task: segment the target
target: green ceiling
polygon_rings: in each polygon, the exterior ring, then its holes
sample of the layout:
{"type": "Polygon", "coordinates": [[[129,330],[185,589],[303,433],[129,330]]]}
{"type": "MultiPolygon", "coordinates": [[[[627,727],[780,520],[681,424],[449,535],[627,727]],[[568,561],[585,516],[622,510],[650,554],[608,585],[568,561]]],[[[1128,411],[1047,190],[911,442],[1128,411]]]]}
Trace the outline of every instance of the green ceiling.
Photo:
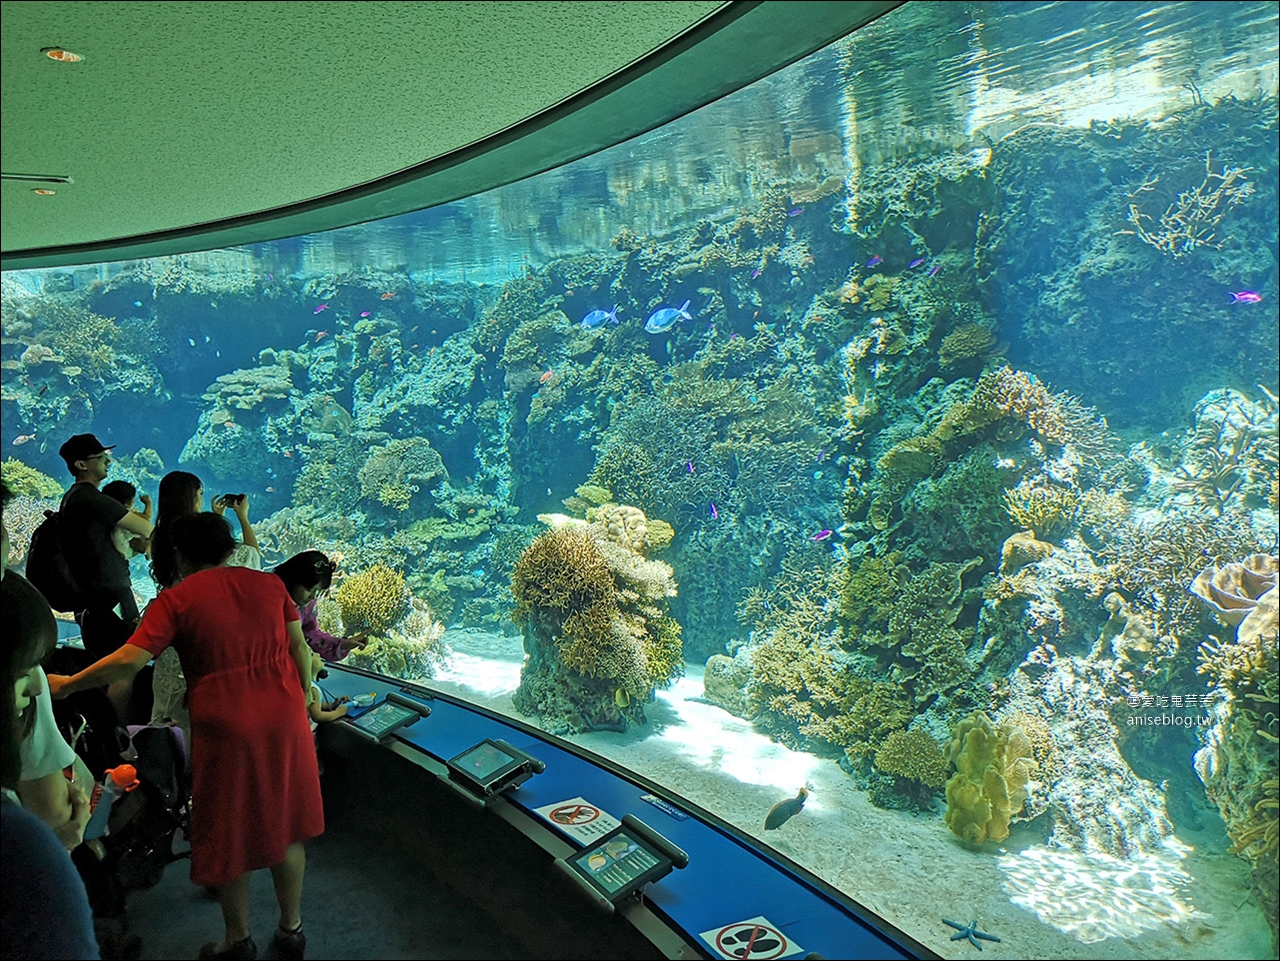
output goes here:
{"type": "Polygon", "coordinates": [[[555,166],[658,125],[792,61],[897,4],[893,3],[749,2],[292,2],[3,2],[0,42],[3,174],[70,176],[53,196],[37,196],[31,183],[5,180],[0,222],[5,269],[125,258],[259,241],[355,223],[453,200],[555,166]],[[80,63],[57,63],[40,52],[54,45],[81,55],[80,63]]]}

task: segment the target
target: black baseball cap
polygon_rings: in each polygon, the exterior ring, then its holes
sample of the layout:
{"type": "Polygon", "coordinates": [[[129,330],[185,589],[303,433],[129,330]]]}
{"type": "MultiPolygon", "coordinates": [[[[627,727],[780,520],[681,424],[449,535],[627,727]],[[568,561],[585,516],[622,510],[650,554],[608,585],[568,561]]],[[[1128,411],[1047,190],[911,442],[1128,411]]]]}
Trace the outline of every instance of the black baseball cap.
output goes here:
{"type": "Polygon", "coordinates": [[[79,434],[73,436],[59,448],[59,454],[71,469],[78,460],[88,459],[103,452],[114,449],[114,445],[104,445],[92,434],[79,434]]]}

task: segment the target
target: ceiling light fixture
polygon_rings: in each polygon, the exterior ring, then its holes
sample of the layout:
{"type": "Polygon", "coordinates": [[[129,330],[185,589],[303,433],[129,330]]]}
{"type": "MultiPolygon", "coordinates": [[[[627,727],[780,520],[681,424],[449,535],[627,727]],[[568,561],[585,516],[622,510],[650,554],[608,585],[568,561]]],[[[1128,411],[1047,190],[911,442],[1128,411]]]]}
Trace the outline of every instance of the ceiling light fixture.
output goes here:
{"type": "Polygon", "coordinates": [[[49,58],[56,61],[64,63],[75,63],[83,60],[82,56],[59,47],[47,47],[41,49],[41,53],[43,53],[49,58]]]}

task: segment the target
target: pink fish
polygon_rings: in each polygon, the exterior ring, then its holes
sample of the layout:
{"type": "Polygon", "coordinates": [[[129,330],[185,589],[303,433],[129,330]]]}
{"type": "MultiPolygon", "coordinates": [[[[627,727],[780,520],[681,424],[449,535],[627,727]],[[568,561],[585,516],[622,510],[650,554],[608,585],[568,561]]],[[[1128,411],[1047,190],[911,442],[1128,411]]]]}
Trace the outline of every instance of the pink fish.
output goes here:
{"type": "Polygon", "coordinates": [[[17,436],[12,442],[13,446],[20,446],[33,440],[37,437],[35,433],[30,434],[17,436]]]}
{"type": "Polygon", "coordinates": [[[833,531],[829,529],[824,529],[811,536],[810,540],[817,542],[825,541],[831,537],[833,533],[833,531]]]}
{"type": "Polygon", "coordinates": [[[749,278],[753,280],[756,279],[761,275],[763,271],[763,266],[754,269],[751,274],[749,278]]]}
{"type": "Polygon", "coordinates": [[[1233,299],[1233,303],[1261,303],[1262,297],[1259,293],[1251,291],[1242,291],[1240,292],[1228,292],[1233,299]]]}
{"type": "Polygon", "coordinates": [[[318,314],[323,311],[329,309],[328,302],[321,304],[314,309],[313,314],[318,314]]]}
{"type": "Polygon", "coordinates": [[[710,515],[713,520],[718,520],[719,515],[716,507],[714,502],[709,502],[709,511],[710,515]]]}
{"type": "Polygon", "coordinates": [[[867,261],[865,266],[868,268],[873,268],[883,263],[883,259],[879,254],[875,255],[867,261]]]}
{"type": "Polygon", "coordinates": [[[359,316],[362,318],[366,318],[371,316],[371,311],[362,311],[359,316]]]}

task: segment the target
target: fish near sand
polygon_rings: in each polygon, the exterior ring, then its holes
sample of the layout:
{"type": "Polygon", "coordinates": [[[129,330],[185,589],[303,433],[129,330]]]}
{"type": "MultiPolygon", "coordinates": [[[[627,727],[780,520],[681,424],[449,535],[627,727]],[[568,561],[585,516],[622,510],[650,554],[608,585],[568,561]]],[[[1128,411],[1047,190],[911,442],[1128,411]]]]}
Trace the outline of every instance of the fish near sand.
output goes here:
{"type": "Polygon", "coordinates": [[[765,830],[777,830],[790,819],[803,810],[804,804],[809,792],[806,788],[801,787],[796,797],[786,799],[773,806],[765,820],[765,830]]]}
{"type": "Polygon", "coordinates": [[[596,329],[601,327],[607,322],[618,323],[617,314],[619,306],[615,304],[612,311],[606,312],[602,310],[594,310],[585,315],[580,322],[580,326],[585,329],[596,329]]]}
{"type": "Polygon", "coordinates": [[[680,308],[663,307],[656,311],[648,318],[644,329],[651,334],[662,333],[669,330],[681,319],[692,320],[692,315],[687,311],[691,300],[686,300],[680,308]]]}

